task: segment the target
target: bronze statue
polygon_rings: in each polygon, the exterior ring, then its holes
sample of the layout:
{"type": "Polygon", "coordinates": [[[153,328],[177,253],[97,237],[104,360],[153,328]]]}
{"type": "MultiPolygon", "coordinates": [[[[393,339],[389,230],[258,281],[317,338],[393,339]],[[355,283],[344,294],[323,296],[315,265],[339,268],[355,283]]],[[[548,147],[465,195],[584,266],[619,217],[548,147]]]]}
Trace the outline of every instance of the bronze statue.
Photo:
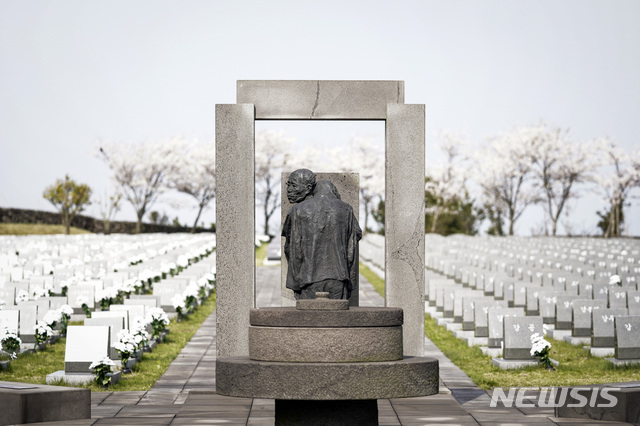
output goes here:
{"type": "Polygon", "coordinates": [[[351,206],[340,200],[340,196],[335,186],[330,181],[316,181],[315,173],[307,169],[299,169],[291,173],[287,182],[287,198],[293,204],[285,220],[282,233],[286,240],[284,250],[288,263],[286,287],[293,290],[296,299],[315,299],[315,292],[329,292],[330,299],[348,299],[358,276],[358,242],[363,236],[351,206]]]}

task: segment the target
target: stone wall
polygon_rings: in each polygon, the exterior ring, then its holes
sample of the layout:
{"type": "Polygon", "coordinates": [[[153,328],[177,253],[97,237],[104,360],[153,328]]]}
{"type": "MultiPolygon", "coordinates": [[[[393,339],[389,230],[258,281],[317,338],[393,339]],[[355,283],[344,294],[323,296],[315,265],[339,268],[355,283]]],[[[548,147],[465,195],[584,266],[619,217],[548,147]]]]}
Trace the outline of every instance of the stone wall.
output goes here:
{"type": "MultiPolygon", "coordinates": [[[[62,223],[60,214],[56,213],[43,211],[12,208],[0,208],[0,223],[18,223],[41,224],[49,224],[58,225],[62,223]]],[[[72,226],[96,233],[104,233],[104,225],[102,220],[83,215],[76,215],[72,222],[72,226]]],[[[165,233],[190,232],[192,228],[182,226],[178,227],[170,225],[161,225],[142,223],[142,233],[153,233],[158,232],[165,233]]],[[[110,233],[135,233],[136,222],[116,221],[111,221],[110,228],[110,233]]],[[[196,232],[207,232],[211,230],[197,227],[196,232]]]]}

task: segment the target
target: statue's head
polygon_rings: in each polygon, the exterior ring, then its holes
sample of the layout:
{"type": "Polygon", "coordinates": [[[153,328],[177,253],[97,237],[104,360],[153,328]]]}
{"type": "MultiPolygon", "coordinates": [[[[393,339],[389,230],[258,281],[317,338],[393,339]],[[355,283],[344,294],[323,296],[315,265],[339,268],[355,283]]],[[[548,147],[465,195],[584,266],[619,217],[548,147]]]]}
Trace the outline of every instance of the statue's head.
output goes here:
{"type": "Polygon", "coordinates": [[[290,203],[298,203],[305,200],[307,198],[312,194],[316,185],[316,176],[311,170],[305,169],[299,169],[292,172],[289,176],[287,183],[287,197],[290,203]]]}
{"type": "Polygon", "coordinates": [[[322,180],[317,182],[316,187],[315,185],[314,195],[319,196],[328,196],[332,198],[336,198],[340,201],[340,195],[337,189],[333,183],[326,180],[322,180]]]}

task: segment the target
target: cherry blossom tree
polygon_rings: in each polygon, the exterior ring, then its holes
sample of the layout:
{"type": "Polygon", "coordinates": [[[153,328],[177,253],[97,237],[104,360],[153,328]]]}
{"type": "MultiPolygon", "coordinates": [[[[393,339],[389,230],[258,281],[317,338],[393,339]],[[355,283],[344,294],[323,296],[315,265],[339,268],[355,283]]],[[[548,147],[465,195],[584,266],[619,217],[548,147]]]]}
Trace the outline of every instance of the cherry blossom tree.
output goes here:
{"type": "Polygon", "coordinates": [[[256,197],[257,205],[262,207],[264,220],[264,234],[269,236],[269,222],[271,218],[280,206],[280,194],[281,174],[283,170],[287,165],[289,161],[294,141],[293,138],[287,137],[284,131],[264,130],[257,133],[255,137],[255,173],[256,197]]]}
{"type": "Polygon", "coordinates": [[[627,153],[611,140],[607,139],[602,142],[606,145],[606,154],[608,161],[609,169],[609,173],[601,173],[597,175],[597,181],[610,207],[608,225],[604,234],[605,238],[610,237],[621,236],[621,218],[624,216],[622,210],[625,202],[633,188],[640,185],[640,150],[636,150],[631,154],[627,153]]]}
{"type": "Polygon", "coordinates": [[[215,147],[213,143],[207,144],[198,144],[196,140],[182,146],[184,150],[180,157],[176,166],[171,169],[168,179],[168,187],[188,195],[195,199],[198,208],[198,212],[194,221],[191,232],[194,233],[203,210],[214,200],[216,194],[215,167],[215,147]]]}
{"type": "Polygon", "coordinates": [[[450,207],[457,203],[456,201],[462,200],[467,192],[466,185],[466,181],[468,177],[468,167],[465,166],[466,160],[465,156],[462,154],[467,145],[466,139],[462,134],[455,132],[443,130],[438,135],[440,149],[445,153],[445,160],[437,163],[427,169],[426,178],[425,189],[429,194],[434,203],[427,208],[432,217],[431,227],[430,232],[435,232],[438,224],[438,220],[441,215],[448,212],[450,207]]]}
{"type": "Polygon", "coordinates": [[[500,135],[490,140],[487,146],[483,147],[475,153],[474,181],[481,187],[485,198],[485,202],[491,205],[500,212],[505,212],[509,225],[508,235],[514,235],[514,225],[528,206],[539,201],[539,191],[532,182],[531,140],[537,136],[536,128],[522,127],[500,135]]]}
{"type": "Polygon", "coordinates": [[[598,152],[603,145],[597,140],[586,143],[576,143],[569,138],[568,131],[560,128],[550,128],[543,124],[530,128],[530,152],[533,178],[536,185],[541,191],[541,196],[547,214],[552,224],[552,235],[556,236],[558,220],[569,200],[577,197],[576,185],[585,183],[593,180],[593,174],[601,162],[598,152]]]}
{"type": "Polygon", "coordinates": [[[102,217],[104,234],[109,234],[111,222],[114,218],[116,214],[121,208],[121,204],[122,194],[118,192],[114,192],[111,196],[106,191],[104,197],[104,198],[100,200],[99,205],[101,219],[102,217]]]}
{"type": "Polygon", "coordinates": [[[328,168],[343,172],[352,172],[359,173],[359,196],[364,208],[364,223],[363,232],[369,232],[368,219],[374,207],[374,200],[384,198],[385,184],[384,151],[374,144],[371,138],[356,136],[351,138],[347,145],[330,151],[329,154],[332,164],[328,168]]]}
{"type": "Polygon", "coordinates": [[[136,234],[141,232],[142,219],[147,211],[157,200],[160,194],[166,190],[167,178],[178,163],[185,143],[183,137],[175,137],[165,141],[134,144],[117,144],[103,143],[99,148],[98,156],[104,160],[112,171],[114,179],[121,189],[124,197],[133,207],[137,215],[136,234]]]}

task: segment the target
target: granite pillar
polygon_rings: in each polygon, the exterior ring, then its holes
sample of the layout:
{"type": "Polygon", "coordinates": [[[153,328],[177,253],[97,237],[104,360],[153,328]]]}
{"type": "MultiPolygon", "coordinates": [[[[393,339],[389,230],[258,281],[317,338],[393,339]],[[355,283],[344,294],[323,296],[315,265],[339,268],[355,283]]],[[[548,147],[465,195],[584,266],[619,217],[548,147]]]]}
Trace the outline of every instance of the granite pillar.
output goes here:
{"type": "Polygon", "coordinates": [[[419,356],[423,355],[424,333],[424,228],[425,206],[424,201],[425,181],[425,105],[388,104],[387,108],[386,131],[386,146],[385,243],[385,266],[386,272],[385,289],[387,306],[403,308],[404,314],[403,336],[404,352],[405,356],[419,356]]]}
{"type": "Polygon", "coordinates": [[[216,341],[218,357],[243,356],[248,355],[249,310],[255,307],[255,210],[254,157],[255,109],[253,104],[217,104],[216,109],[216,173],[217,185],[216,202],[217,234],[217,305],[216,318],[217,334],[216,341]]]}

